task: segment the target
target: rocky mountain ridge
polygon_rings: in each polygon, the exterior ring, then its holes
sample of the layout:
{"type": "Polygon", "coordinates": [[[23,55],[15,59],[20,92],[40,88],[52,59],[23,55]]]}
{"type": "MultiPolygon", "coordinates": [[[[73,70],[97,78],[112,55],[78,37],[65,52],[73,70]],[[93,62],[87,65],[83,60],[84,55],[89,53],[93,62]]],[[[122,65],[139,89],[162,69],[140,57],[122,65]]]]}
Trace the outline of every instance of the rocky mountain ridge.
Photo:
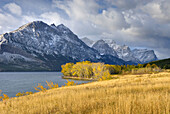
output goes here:
{"type": "Polygon", "coordinates": [[[127,64],[127,62],[123,61],[123,60],[112,55],[102,55],[95,49],[88,46],[73,33],[69,28],[62,24],[61,24],[57,26],[53,24],[49,25],[41,21],[36,21],[29,23],[22,26],[18,29],[14,31],[0,35],[0,71],[38,71],[45,70],[49,71],[54,70],[60,70],[61,68],[60,66],[68,62],[74,62],[88,60],[94,62],[104,62],[110,64],[127,64]]]}
{"type": "Polygon", "coordinates": [[[107,55],[109,54],[117,57],[125,61],[130,61],[136,63],[146,63],[148,62],[157,60],[157,58],[153,50],[143,49],[137,49],[131,50],[128,46],[124,45],[120,45],[116,44],[116,42],[114,40],[110,39],[102,39],[95,41],[93,41],[87,38],[82,38],[82,42],[83,41],[88,45],[93,48],[99,51],[101,53],[99,54],[107,55]],[[90,40],[90,44],[89,42],[90,40]]]}

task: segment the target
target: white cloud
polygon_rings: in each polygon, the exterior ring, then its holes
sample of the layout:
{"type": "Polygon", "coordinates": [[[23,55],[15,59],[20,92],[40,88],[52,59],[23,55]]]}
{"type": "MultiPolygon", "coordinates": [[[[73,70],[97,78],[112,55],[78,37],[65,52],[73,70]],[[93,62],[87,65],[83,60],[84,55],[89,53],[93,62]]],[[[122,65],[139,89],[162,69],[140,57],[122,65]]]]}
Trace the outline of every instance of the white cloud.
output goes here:
{"type": "Polygon", "coordinates": [[[0,26],[1,26],[0,30],[0,34],[3,33],[11,31],[17,29],[18,26],[19,28],[20,24],[19,25],[20,22],[21,21],[11,15],[7,13],[0,13],[0,26]]]}
{"type": "Polygon", "coordinates": [[[45,22],[49,24],[54,23],[57,25],[62,23],[69,27],[72,31],[80,37],[80,38],[86,36],[90,38],[96,39],[107,38],[111,38],[120,44],[126,44],[132,47],[145,47],[151,49],[155,49],[160,58],[169,57],[165,51],[170,51],[170,45],[167,44],[170,43],[170,6],[170,0],[52,0],[52,3],[47,1],[39,2],[42,0],[38,0],[34,3],[32,1],[27,1],[17,0],[17,4],[13,3],[5,4],[4,9],[0,9],[0,33],[8,31],[13,30],[23,24],[33,21],[40,20],[45,22]],[[24,6],[23,12],[20,6],[24,6]],[[12,14],[8,14],[10,10],[12,14]]]}
{"type": "Polygon", "coordinates": [[[168,0],[159,0],[151,2],[146,5],[140,8],[144,11],[144,12],[148,14],[152,17],[157,21],[163,23],[169,23],[170,21],[170,6],[169,8],[170,4],[170,1],[168,0]]]}
{"type": "Polygon", "coordinates": [[[4,7],[4,9],[8,10],[13,14],[17,15],[21,15],[22,14],[22,10],[20,6],[14,3],[8,3],[10,4],[6,4],[4,7]]]}
{"type": "MultiPolygon", "coordinates": [[[[79,35],[80,37],[87,36],[96,40],[96,39],[107,38],[111,38],[115,40],[120,44],[126,44],[132,47],[145,47],[150,49],[161,48],[170,48],[167,44],[169,37],[170,39],[170,34],[169,30],[170,28],[170,24],[168,23],[169,19],[169,3],[165,0],[108,0],[103,0],[104,6],[99,5],[95,0],[86,1],[76,0],[70,0],[64,1],[52,0],[56,7],[61,9],[69,16],[69,20],[62,20],[58,16],[58,22],[62,22],[67,23],[67,26],[72,29],[75,33],[79,35]],[[87,2],[92,5],[87,5],[87,2]],[[100,9],[100,14],[99,12],[100,9]]],[[[157,49],[157,52],[161,58],[160,54],[167,56],[167,55],[162,53],[164,52],[157,49]]]]}
{"type": "Polygon", "coordinates": [[[66,1],[53,0],[53,3],[57,4],[56,5],[56,7],[63,9],[69,16],[70,17],[75,19],[76,20],[83,19],[83,20],[87,18],[92,14],[94,15],[98,13],[98,9],[100,6],[93,0],[72,0],[74,1],[70,0],[66,1]]]}
{"type": "Polygon", "coordinates": [[[108,32],[113,32],[114,30],[118,30],[125,29],[129,27],[128,23],[126,22],[124,17],[121,12],[118,11],[112,8],[111,9],[105,10],[102,11],[102,13],[95,16],[91,18],[94,23],[98,26],[99,26],[104,29],[110,31],[108,32]]]}
{"type": "Polygon", "coordinates": [[[56,23],[55,24],[57,25],[63,23],[65,23],[65,19],[61,18],[61,16],[56,12],[47,12],[40,15],[40,17],[44,20],[46,21],[44,22],[48,22],[48,24],[56,23]]]}
{"type": "Polygon", "coordinates": [[[106,31],[111,32],[118,29],[119,30],[124,29],[129,27],[128,23],[126,23],[126,22],[123,15],[120,11],[113,8],[110,8],[103,10],[100,14],[99,11],[102,7],[94,0],[76,0],[70,1],[72,0],[67,1],[63,1],[53,0],[53,3],[55,3],[56,7],[61,9],[65,11],[65,13],[69,16],[69,20],[67,20],[68,24],[79,36],[88,35],[96,35],[101,34],[106,31]],[[88,6],[87,4],[88,2],[88,6]]]}

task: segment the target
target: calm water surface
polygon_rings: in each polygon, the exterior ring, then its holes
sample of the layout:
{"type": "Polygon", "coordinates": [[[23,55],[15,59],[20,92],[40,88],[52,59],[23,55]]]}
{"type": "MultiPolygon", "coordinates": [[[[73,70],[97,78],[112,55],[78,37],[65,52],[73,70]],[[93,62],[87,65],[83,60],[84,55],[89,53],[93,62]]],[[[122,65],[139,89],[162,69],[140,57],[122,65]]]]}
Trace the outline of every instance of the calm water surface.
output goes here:
{"type": "MultiPolygon", "coordinates": [[[[16,93],[25,91],[24,92],[28,91],[37,92],[34,89],[34,87],[38,85],[38,83],[41,83],[44,87],[46,83],[46,79],[47,81],[51,81],[59,84],[59,86],[65,85],[63,84],[67,82],[67,80],[66,79],[62,79],[62,73],[60,72],[0,72],[0,88],[2,91],[2,92],[6,94],[10,97],[15,97],[16,93]]],[[[73,81],[79,84],[84,83],[90,82],[88,81],[79,81],[75,80],[73,81]]]]}

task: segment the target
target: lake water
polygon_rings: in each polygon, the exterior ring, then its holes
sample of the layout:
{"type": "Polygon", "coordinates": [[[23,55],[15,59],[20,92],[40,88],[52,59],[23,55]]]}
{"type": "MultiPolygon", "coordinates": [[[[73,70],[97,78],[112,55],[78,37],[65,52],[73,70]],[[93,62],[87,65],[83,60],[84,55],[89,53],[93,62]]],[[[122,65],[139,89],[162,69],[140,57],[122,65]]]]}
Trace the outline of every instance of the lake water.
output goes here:
{"type": "MultiPolygon", "coordinates": [[[[10,97],[15,97],[18,92],[23,92],[29,91],[36,92],[34,88],[36,86],[40,83],[41,83],[44,87],[46,83],[46,79],[48,81],[51,81],[58,84],[60,87],[66,83],[67,81],[66,79],[62,79],[62,73],[60,72],[0,72],[0,90],[2,90],[2,92],[6,94],[10,97]]],[[[75,80],[73,81],[79,84],[84,83],[86,83],[90,81],[81,81],[75,80]]]]}

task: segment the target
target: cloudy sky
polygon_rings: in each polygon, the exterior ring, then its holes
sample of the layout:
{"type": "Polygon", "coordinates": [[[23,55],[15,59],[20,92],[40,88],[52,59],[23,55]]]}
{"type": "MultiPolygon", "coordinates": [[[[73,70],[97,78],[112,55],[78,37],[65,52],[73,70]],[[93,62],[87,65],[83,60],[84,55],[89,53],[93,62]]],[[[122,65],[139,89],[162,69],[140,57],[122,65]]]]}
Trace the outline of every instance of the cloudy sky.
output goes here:
{"type": "Polygon", "coordinates": [[[170,57],[170,0],[0,0],[0,34],[11,31],[16,29],[22,25],[33,21],[40,20],[45,22],[49,24],[53,23],[57,25],[62,23],[68,27],[76,34],[81,38],[86,37],[95,40],[103,38],[109,38],[114,39],[117,43],[122,45],[125,44],[129,46],[133,49],[134,47],[141,48],[153,49],[157,55],[159,59],[168,58],[170,57]]]}

